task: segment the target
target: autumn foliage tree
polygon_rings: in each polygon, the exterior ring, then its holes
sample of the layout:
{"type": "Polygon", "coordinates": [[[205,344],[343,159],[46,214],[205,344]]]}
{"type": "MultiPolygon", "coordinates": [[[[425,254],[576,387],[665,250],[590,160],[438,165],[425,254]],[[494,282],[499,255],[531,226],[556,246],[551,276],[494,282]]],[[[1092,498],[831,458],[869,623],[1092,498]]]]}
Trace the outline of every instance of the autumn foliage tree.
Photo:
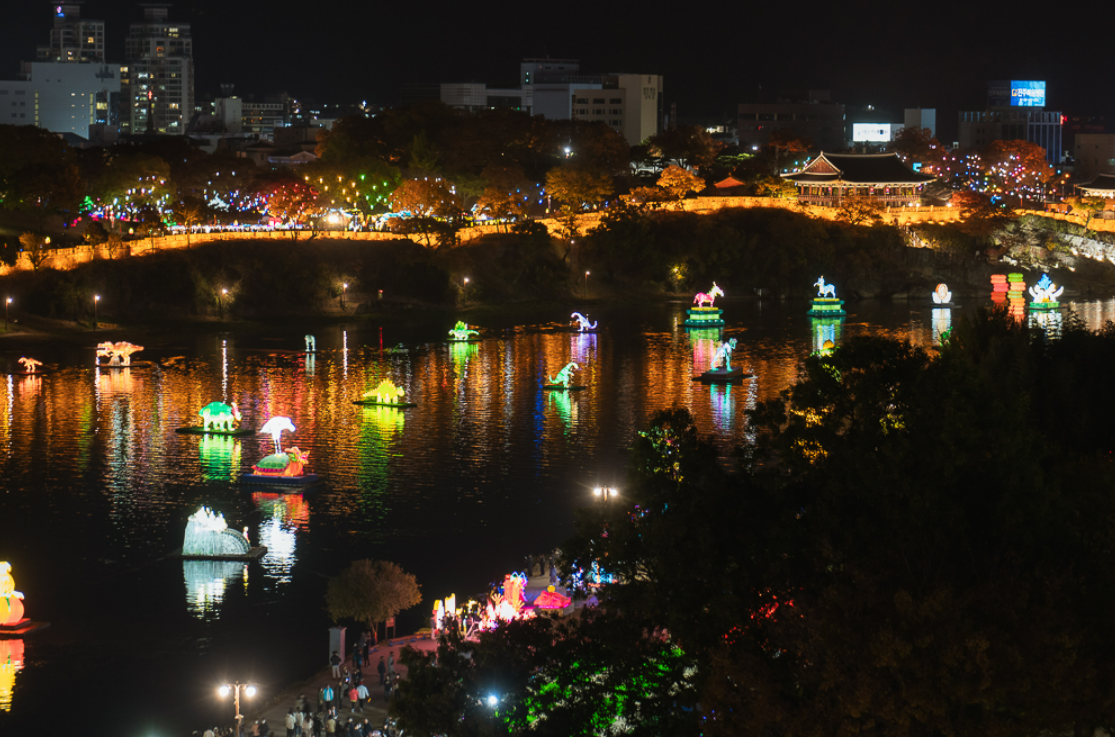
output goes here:
{"type": "Polygon", "coordinates": [[[414,575],[408,573],[392,562],[363,559],[356,561],[341,573],[328,581],[326,596],[326,607],[334,621],[350,619],[366,624],[375,632],[379,624],[394,617],[401,611],[417,605],[421,600],[420,587],[414,575]]]}
{"type": "Polygon", "coordinates": [[[980,180],[976,184],[977,189],[1002,198],[1012,205],[1017,205],[1026,200],[1040,199],[1044,194],[1044,186],[1055,174],[1054,169],[1047,163],[1045,150],[1036,144],[1021,140],[994,141],[979,153],[980,180]]]}

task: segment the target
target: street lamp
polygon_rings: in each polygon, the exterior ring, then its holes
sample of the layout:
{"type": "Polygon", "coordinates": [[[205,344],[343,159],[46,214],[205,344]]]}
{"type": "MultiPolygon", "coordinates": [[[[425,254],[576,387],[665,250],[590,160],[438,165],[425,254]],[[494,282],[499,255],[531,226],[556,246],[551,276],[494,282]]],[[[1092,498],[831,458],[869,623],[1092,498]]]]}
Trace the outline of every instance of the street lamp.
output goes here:
{"type": "Polygon", "coordinates": [[[593,491],[594,496],[605,501],[609,501],[613,498],[618,496],[618,490],[612,487],[596,487],[593,491]]]}
{"type": "Polygon", "coordinates": [[[100,299],[99,295],[94,295],[94,317],[93,330],[96,331],[98,323],[98,311],[97,311],[99,300],[100,299]]]}
{"type": "Polygon", "coordinates": [[[230,692],[234,693],[235,718],[236,722],[236,736],[240,737],[241,733],[241,724],[243,717],[240,712],[240,698],[241,690],[248,697],[254,696],[256,692],[256,687],[251,684],[242,684],[238,682],[236,683],[222,685],[217,691],[222,698],[227,696],[230,692]]]}
{"type": "Polygon", "coordinates": [[[6,331],[10,329],[9,320],[9,307],[12,302],[13,301],[11,297],[7,297],[5,303],[5,325],[6,331]]]}
{"type": "Polygon", "coordinates": [[[588,294],[587,283],[589,275],[590,275],[590,271],[586,270],[584,276],[584,290],[586,297],[588,294]]]}
{"type": "Polygon", "coordinates": [[[223,299],[227,294],[228,292],[227,288],[222,288],[220,294],[218,295],[219,305],[219,314],[221,319],[223,319],[223,299]]]}
{"type": "Polygon", "coordinates": [[[348,284],[343,282],[342,287],[343,291],[342,292],[342,297],[341,301],[342,311],[346,310],[345,309],[345,297],[347,293],[348,284]]]}

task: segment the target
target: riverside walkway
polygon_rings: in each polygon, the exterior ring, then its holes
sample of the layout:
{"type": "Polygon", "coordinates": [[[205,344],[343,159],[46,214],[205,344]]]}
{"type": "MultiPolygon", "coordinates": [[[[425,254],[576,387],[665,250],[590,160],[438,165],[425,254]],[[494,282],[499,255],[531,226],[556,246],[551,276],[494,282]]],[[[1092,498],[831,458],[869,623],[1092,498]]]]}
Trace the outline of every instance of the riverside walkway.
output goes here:
{"type": "MultiPolygon", "coordinates": [[[[328,683],[341,695],[338,709],[339,725],[344,725],[351,716],[355,723],[367,719],[372,728],[381,729],[388,715],[386,698],[376,668],[379,658],[394,654],[396,672],[403,681],[407,679],[407,667],[401,663],[401,653],[405,646],[428,652],[436,650],[437,642],[424,633],[383,640],[369,650],[370,665],[365,665],[362,670],[370,695],[368,702],[363,705],[363,711],[352,712],[347,693],[342,693],[337,679],[333,678],[331,667],[327,666],[300,684],[293,685],[273,697],[262,694],[258,697],[262,705],[254,709],[244,702],[243,734],[249,734],[254,722],[265,720],[272,734],[284,735],[287,712],[293,707],[300,696],[304,696],[311,710],[316,710],[318,692],[328,683]]],[[[548,575],[529,576],[525,593],[526,599],[530,602],[549,585],[548,575]]],[[[347,657],[340,667],[352,669],[352,657],[347,657]]]]}

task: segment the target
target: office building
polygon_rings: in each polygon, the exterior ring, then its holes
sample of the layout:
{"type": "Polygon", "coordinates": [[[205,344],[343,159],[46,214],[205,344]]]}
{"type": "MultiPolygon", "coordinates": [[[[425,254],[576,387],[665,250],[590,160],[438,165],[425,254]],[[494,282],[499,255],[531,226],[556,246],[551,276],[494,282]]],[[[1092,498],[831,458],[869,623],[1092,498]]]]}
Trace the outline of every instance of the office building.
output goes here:
{"type": "Polygon", "coordinates": [[[1097,175],[1115,173],[1115,134],[1099,134],[1077,134],[1074,141],[1075,177],[1082,180],[1094,179],[1097,175]]]}
{"type": "Polygon", "coordinates": [[[14,81],[0,81],[0,124],[21,125],[34,125],[56,133],[69,134],[87,140],[104,136],[104,128],[115,130],[118,120],[116,113],[121,89],[119,65],[58,62],[24,62],[22,79],[14,81]]]}
{"type": "Polygon", "coordinates": [[[104,21],[83,19],[80,12],[83,2],[77,1],[49,4],[54,20],[48,45],[37,47],[36,60],[42,62],[84,63],[103,63],[105,59],[105,44],[104,21]]]}
{"type": "Polygon", "coordinates": [[[936,118],[936,108],[925,109],[921,108],[908,108],[904,110],[904,127],[916,129],[929,129],[931,137],[936,138],[937,133],[936,118]]]}
{"type": "Polygon", "coordinates": [[[124,93],[127,109],[121,117],[121,126],[124,132],[136,135],[153,134],[184,135],[194,112],[194,67],[190,24],[173,22],[169,18],[170,3],[140,3],[144,16],[143,22],[132,23],[125,44],[125,64],[124,93]]]}
{"type": "Polygon", "coordinates": [[[1045,81],[994,81],[988,83],[988,109],[984,111],[960,111],[959,116],[959,145],[961,149],[980,150],[996,140],[1024,140],[1039,145],[1045,150],[1047,162],[1055,167],[1062,161],[1062,126],[1064,119],[1060,111],[1045,111],[1046,87],[1045,81]]]}
{"type": "Polygon", "coordinates": [[[830,151],[840,151],[846,149],[845,124],[846,114],[844,105],[831,103],[829,91],[823,90],[808,90],[804,96],[800,94],[785,97],[773,103],[743,103],[738,106],[739,145],[746,150],[757,149],[767,144],[772,133],[776,131],[787,131],[795,137],[809,141],[813,150],[830,151]]]}

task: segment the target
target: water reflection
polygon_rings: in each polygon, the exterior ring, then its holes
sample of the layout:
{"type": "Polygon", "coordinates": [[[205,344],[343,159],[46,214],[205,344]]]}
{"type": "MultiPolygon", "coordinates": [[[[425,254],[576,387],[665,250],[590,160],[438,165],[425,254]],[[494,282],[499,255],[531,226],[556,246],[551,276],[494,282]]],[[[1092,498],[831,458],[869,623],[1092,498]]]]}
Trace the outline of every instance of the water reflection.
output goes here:
{"type": "Polygon", "coordinates": [[[1046,340],[1058,337],[1061,335],[1063,324],[1063,316],[1061,310],[1040,310],[1028,312],[1028,327],[1040,329],[1044,331],[1046,340]]]}
{"type": "Polygon", "coordinates": [[[721,342],[722,328],[687,328],[686,333],[692,348],[692,364],[691,375],[696,376],[709,371],[712,367],[712,362],[721,342]]]}
{"type": "Polygon", "coordinates": [[[186,589],[187,610],[198,619],[209,621],[219,618],[227,588],[240,580],[247,589],[248,577],[248,567],[244,562],[234,561],[187,560],[183,562],[183,573],[186,589]]]}
{"type": "Polygon", "coordinates": [[[844,317],[810,317],[813,340],[813,352],[822,353],[838,346],[843,333],[844,323],[844,317]]]}
{"type": "Polygon", "coordinates": [[[547,407],[553,409],[560,420],[564,429],[563,434],[568,436],[577,419],[577,409],[576,392],[572,391],[553,390],[547,392],[547,407]]]}
{"type": "Polygon", "coordinates": [[[0,639],[0,711],[11,711],[13,692],[17,673],[24,667],[24,640],[18,639],[0,639]]]}
{"type": "Polygon", "coordinates": [[[232,437],[217,435],[200,435],[199,443],[200,464],[203,478],[212,481],[236,481],[239,475],[241,460],[241,444],[239,439],[232,437]]]}
{"type": "Polygon", "coordinates": [[[948,308],[934,308],[932,311],[932,317],[933,339],[934,344],[939,344],[943,342],[943,337],[950,333],[952,325],[952,310],[948,308]]]}

